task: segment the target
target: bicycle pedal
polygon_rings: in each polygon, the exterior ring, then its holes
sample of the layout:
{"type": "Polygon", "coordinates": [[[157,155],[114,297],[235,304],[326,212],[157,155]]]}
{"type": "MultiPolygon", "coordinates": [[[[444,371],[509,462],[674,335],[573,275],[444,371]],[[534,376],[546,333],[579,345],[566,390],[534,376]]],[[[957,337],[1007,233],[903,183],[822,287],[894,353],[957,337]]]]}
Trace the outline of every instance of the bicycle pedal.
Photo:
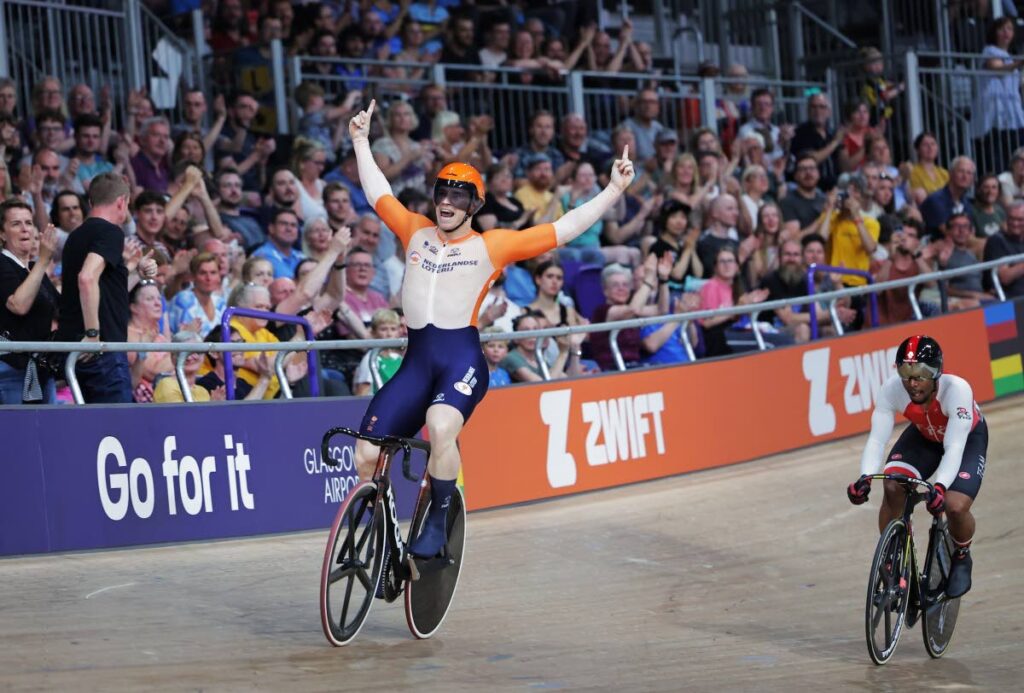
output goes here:
{"type": "Polygon", "coordinates": [[[410,581],[416,581],[420,579],[420,573],[418,567],[415,562],[414,557],[410,554],[408,557],[408,565],[410,573],[410,581]]]}

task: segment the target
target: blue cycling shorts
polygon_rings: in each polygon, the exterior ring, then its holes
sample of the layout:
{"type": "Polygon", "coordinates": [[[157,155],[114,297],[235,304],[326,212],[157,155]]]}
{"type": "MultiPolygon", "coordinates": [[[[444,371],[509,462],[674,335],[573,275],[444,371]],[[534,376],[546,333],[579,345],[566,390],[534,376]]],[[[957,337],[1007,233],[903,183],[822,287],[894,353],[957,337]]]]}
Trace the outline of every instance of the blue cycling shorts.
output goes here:
{"type": "Polygon", "coordinates": [[[394,375],[371,400],[360,427],[362,433],[379,436],[388,435],[412,437],[424,426],[427,408],[435,404],[447,404],[459,410],[466,423],[488,389],[489,371],[482,351],[478,330],[473,326],[451,330],[428,325],[421,329],[409,329],[409,342],[402,364],[394,375]]]}

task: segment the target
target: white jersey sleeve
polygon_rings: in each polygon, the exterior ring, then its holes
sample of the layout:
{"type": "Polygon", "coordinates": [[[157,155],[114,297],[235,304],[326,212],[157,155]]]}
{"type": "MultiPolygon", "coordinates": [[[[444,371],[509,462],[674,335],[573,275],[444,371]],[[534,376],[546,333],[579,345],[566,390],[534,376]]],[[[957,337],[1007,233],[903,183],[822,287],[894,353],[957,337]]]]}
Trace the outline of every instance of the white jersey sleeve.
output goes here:
{"type": "Polygon", "coordinates": [[[948,489],[955,480],[961,464],[968,436],[972,430],[976,413],[974,405],[973,392],[969,383],[962,378],[952,375],[941,376],[938,400],[942,411],[948,419],[943,439],[944,453],[934,478],[936,483],[941,483],[948,489]]]}
{"type": "Polygon", "coordinates": [[[909,402],[909,398],[898,376],[892,376],[883,385],[879,392],[871,420],[871,430],[862,454],[861,465],[861,475],[877,474],[883,469],[885,455],[885,447],[893,431],[895,415],[903,411],[909,402]]]}

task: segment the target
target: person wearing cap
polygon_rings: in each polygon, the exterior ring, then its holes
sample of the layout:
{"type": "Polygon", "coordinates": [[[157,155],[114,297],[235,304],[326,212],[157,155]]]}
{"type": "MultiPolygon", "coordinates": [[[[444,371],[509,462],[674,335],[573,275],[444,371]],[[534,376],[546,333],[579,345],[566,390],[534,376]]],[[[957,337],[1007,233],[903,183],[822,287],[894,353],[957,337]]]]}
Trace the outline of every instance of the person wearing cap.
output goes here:
{"type": "Polygon", "coordinates": [[[553,190],[554,184],[554,172],[552,163],[549,157],[543,153],[535,153],[528,156],[524,162],[524,166],[526,174],[526,183],[522,185],[515,191],[514,196],[523,206],[525,211],[532,211],[534,215],[534,222],[551,221],[561,216],[564,210],[553,190]]]}
{"type": "Polygon", "coordinates": [[[893,108],[890,102],[905,90],[905,83],[892,84],[883,77],[884,65],[884,56],[877,48],[871,46],[860,49],[859,54],[863,64],[864,80],[860,92],[861,97],[870,107],[870,127],[876,127],[891,119],[893,115],[893,108]]]}
{"type": "MultiPolygon", "coordinates": [[[[368,199],[384,223],[397,235],[405,250],[406,271],[401,303],[408,323],[409,342],[402,366],[370,403],[359,429],[365,435],[413,436],[426,424],[432,445],[429,461],[431,504],[422,530],[409,546],[410,554],[427,558],[437,555],[447,543],[445,521],[461,463],[457,442],[458,435],[488,389],[488,366],[480,347],[476,313],[489,288],[505,266],[537,256],[572,241],[592,226],[616,203],[629,186],[635,174],[626,148],[612,169],[609,184],[597,196],[554,221],[521,230],[493,229],[480,234],[472,230],[472,219],[484,203],[485,189],[482,177],[474,167],[456,161],[441,169],[433,187],[436,222],[407,210],[392,194],[391,187],[373,158],[369,141],[369,128],[375,104],[372,100],[367,110],[356,115],[349,126],[358,161],[360,179],[368,199]]],[[[380,450],[363,438],[356,444],[356,461],[361,478],[370,479],[380,450]]]]}

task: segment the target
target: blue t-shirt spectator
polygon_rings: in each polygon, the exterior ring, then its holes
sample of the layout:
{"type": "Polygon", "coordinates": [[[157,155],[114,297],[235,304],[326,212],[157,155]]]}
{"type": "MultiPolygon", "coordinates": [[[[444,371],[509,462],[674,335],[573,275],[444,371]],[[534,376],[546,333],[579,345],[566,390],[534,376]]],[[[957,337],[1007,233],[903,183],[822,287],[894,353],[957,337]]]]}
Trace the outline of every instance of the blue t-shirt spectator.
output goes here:
{"type": "MultiPolygon", "coordinates": [[[[682,341],[681,324],[654,354],[646,354],[641,358],[641,362],[646,365],[660,365],[682,363],[689,363],[690,359],[682,341]]],[[[641,340],[645,338],[662,328],[664,323],[641,326],[641,340]]]]}
{"type": "Polygon", "coordinates": [[[305,257],[302,252],[292,249],[290,253],[286,255],[279,250],[272,241],[268,241],[253,251],[252,256],[265,258],[272,263],[275,278],[293,278],[298,265],[305,257]]]}

